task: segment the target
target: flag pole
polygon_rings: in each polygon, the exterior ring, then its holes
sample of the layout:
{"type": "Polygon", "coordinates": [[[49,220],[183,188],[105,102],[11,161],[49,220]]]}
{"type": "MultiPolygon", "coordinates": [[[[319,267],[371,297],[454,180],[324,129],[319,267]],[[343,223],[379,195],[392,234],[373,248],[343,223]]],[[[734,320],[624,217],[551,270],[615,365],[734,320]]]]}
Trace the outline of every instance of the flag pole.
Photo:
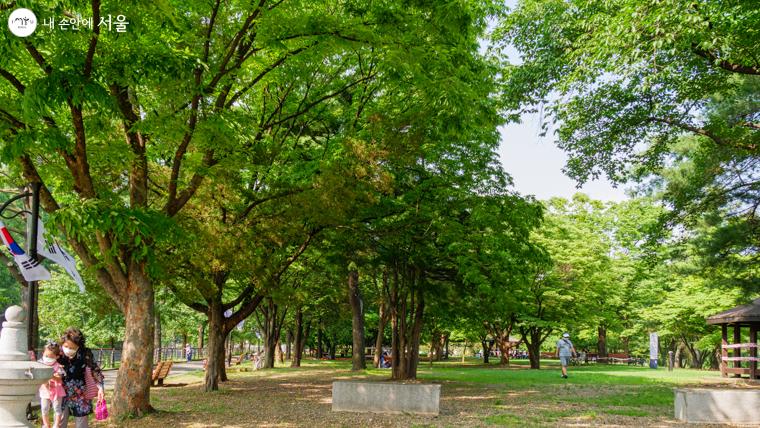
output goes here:
{"type": "MultiPolygon", "coordinates": [[[[28,350],[34,352],[38,343],[39,333],[39,323],[37,303],[38,299],[38,281],[30,281],[28,284],[28,299],[27,303],[28,311],[28,315],[27,319],[28,325],[28,350]]],[[[31,206],[31,219],[30,234],[27,247],[30,256],[34,261],[38,261],[37,237],[38,233],[39,205],[39,197],[41,182],[31,182],[32,191],[31,194],[32,199],[31,206]]]]}

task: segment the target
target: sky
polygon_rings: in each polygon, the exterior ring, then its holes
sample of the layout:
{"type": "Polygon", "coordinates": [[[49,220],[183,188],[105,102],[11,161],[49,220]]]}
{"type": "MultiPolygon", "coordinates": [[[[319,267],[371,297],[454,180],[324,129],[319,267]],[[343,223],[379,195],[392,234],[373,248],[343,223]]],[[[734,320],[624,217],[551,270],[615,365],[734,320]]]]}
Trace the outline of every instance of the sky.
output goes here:
{"type": "Polygon", "coordinates": [[[550,132],[544,137],[539,136],[539,121],[537,113],[522,116],[522,123],[506,125],[500,129],[501,139],[499,154],[505,170],[512,176],[515,189],[523,195],[533,195],[540,200],[545,200],[555,196],[570,198],[575,192],[582,192],[594,199],[606,201],[621,201],[627,199],[623,187],[614,188],[610,182],[605,179],[600,179],[587,183],[579,189],[575,181],[564,174],[562,170],[568,157],[555,143],[556,137],[550,132]]]}
{"type": "MultiPolygon", "coordinates": [[[[564,174],[562,170],[567,160],[567,155],[555,145],[556,137],[551,131],[544,137],[539,137],[539,114],[529,114],[522,117],[521,123],[505,126],[500,129],[501,139],[499,154],[505,170],[512,176],[516,190],[524,195],[533,195],[541,201],[557,196],[567,198],[578,192],[585,193],[594,199],[606,201],[620,201],[628,199],[622,187],[614,188],[608,180],[601,178],[578,188],[575,181],[564,174]]],[[[511,46],[506,50],[512,64],[522,63],[517,49],[511,46]]],[[[506,0],[506,4],[511,10],[516,6],[516,0],[506,0]]],[[[485,42],[481,48],[486,49],[485,42]]]]}

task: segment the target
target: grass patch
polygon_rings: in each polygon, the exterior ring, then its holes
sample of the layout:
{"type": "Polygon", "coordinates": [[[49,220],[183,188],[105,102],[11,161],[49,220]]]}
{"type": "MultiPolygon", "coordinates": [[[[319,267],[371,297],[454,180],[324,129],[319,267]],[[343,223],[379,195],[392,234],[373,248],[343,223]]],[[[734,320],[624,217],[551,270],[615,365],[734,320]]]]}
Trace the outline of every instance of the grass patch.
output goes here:
{"type": "Polygon", "coordinates": [[[508,426],[513,426],[524,425],[526,422],[524,418],[520,416],[513,414],[505,413],[507,414],[500,414],[488,416],[483,419],[484,422],[489,425],[508,426]]]}

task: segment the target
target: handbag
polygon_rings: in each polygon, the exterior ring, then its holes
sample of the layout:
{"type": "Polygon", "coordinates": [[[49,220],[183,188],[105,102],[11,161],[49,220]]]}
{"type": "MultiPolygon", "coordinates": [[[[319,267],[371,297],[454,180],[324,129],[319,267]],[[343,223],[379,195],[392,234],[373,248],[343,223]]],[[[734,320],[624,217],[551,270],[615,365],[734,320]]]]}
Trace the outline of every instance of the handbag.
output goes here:
{"type": "Polygon", "coordinates": [[[85,374],[85,385],[84,398],[87,400],[92,400],[98,396],[98,382],[94,378],[91,371],[90,367],[86,367],[85,374]]]}
{"type": "Polygon", "coordinates": [[[100,421],[108,418],[108,411],[105,399],[104,399],[102,400],[101,400],[97,403],[95,412],[96,420],[100,421]]]}

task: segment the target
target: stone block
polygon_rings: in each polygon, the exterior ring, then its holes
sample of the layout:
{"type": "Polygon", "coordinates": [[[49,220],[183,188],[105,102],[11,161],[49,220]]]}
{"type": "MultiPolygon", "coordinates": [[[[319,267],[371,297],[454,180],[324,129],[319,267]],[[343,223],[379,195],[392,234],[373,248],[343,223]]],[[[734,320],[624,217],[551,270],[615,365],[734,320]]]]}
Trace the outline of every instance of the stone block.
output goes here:
{"type": "Polygon", "coordinates": [[[438,415],[441,385],[433,384],[409,384],[386,382],[372,382],[334,381],[332,389],[332,411],[339,411],[389,413],[398,414],[407,413],[429,415],[438,415]]]}
{"type": "Polygon", "coordinates": [[[723,388],[719,389],[707,388],[680,388],[675,390],[675,418],[690,423],[722,423],[745,424],[760,424],[760,389],[723,388]]]}

